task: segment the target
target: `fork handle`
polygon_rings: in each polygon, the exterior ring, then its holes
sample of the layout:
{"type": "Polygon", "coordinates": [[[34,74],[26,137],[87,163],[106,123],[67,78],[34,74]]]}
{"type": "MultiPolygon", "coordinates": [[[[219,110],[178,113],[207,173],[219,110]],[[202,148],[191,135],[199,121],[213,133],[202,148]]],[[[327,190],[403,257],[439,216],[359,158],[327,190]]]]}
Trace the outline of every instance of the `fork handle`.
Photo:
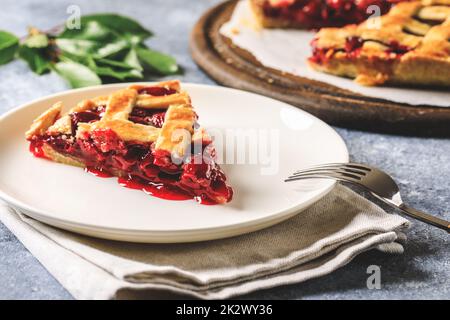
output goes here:
{"type": "Polygon", "coordinates": [[[423,212],[413,208],[409,207],[405,204],[401,204],[401,205],[397,207],[406,215],[426,223],[437,227],[446,231],[450,234],[450,222],[436,217],[423,212]]]}

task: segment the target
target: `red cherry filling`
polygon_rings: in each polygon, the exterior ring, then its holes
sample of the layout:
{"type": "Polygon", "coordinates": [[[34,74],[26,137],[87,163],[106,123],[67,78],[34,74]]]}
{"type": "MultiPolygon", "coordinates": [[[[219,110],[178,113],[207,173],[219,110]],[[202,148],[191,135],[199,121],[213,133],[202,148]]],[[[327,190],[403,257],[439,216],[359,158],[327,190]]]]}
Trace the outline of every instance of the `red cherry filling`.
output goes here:
{"type": "Polygon", "coordinates": [[[41,140],[35,139],[30,141],[29,151],[36,157],[38,158],[42,158],[47,159],[43,150],[43,141],[41,140]]]}
{"type": "Polygon", "coordinates": [[[44,141],[48,144],[52,146],[52,148],[59,152],[63,153],[67,153],[69,154],[75,152],[73,138],[69,136],[64,135],[60,135],[58,136],[48,136],[44,141]]]}
{"type": "Polygon", "coordinates": [[[74,136],[78,127],[78,123],[86,123],[98,121],[102,118],[106,109],[106,106],[99,106],[92,110],[71,113],[70,115],[71,121],[72,135],[74,136]]]}
{"type": "Polygon", "coordinates": [[[319,48],[317,45],[318,39],[313,39],[311,43],[312,49],[312,55],[309,59],[310,62],[321,65],[327,63],[330,57],[335,51],[334,49],[324,48],[319,48]]]}
{"type": "Polygon", "coordinates": [[[137,178],[132,179],[120,178],[119,177],[118,181],[121,186],[128,188],[137,190],[141,190],[150,195],[160,198],[170,200],[187,200],[193,197],[188,193],[186,193],[182,190],[173,186],[167,184],[159,183],[146,182],[145,180],[141,180],[137,178]]]}
{"type": "Polygon", "coordinates": [[[173,89],[164,87],[148,87],[141,89],[137,92],[140,94],[147,94],[153,96],[164,96],[173,94],[177,93],[177,91],[173,89]]]}
{"type": "Polygon", "coordinates": [[[319,28],[327,26],[341,26],[353,23],[358,23],[367,19],[371,15],[367,12],[367,8],[372,5],[376,5],[381,10],[381,14],[388,12],[392,5],[405,0],[297,0],[293,1],[279,1],[276,5],[272,5],[268,0],[263,5],[263,10],[265,15],[272,18],[279,18],[299,23],[310,28],[319,28]]]}
{"type": "Polygon", "coordinates": [[[209,196],[209,198],[221,203],[229,201],[233,196],[232,189],[226,185],[226,177],[219,167],[213,160],[208,157],[205,160],[201,155],[197,155],[191,157],[188,163],[183,165],[183,172],[181,175],[180,187],[188,191],[194,192],[198,196],[197,200],[200,201],[205,200],[205,196],[209,196]],[[208,191],[207,195],[202,191],[206,189],[208,191]]]}
{"type": "Polygon", "coordinates": [[[151,125],[158,128],[161,128],[164,122],[165,114],[165,109],[149,109],[137,107],[134,107],[129,117],[129,120],[136,123],[147,125],[151,125]]]}
{"type": "Polygon", "coordinates": [[[168,151],[160,150],[156,150],[154,151],[153,152],[154,160],[153,164],[159,167],[162,171],[167,173],[170,174],[176,174],[181,172],[181,166],[176,164],[172,162],[172,158],[170,153],[168,151]]]}
{"type": "Polygon", "coordinates": [[[75,126],[77,126],[79,122],[86,123],[100,120],[100,115],[97,113],[90,111],[83,111],[85,112],[80,112],[72,113],[71,116],[72,124],[75,126]]]}
{"type": "Polygon", "coordinates": [[[214,161],[209,146],[202,146],[202,152],[207,153],[207,161],[200,158],[200,154],[187,159],[184,163],[178,164],[173,163],[169,152],[153,149],[153,145],[136,142],[126,142],[120,139],[114,131],[108,130],[95,130],[88,136],[80,137],[76,140],[72,137],[62,136],[45,136],[31,141],[30,150],[38,157],[46,157],[42,151],[42,146],[45,142],[60,153],[82,159],[86,165],[87,171],[97,176],[106,177],[113,175],[120,176],[119,183],[129,188],[140,189],[149,194],[162,198],[175,200],[194,199],[204,204],[223,203],[230,201],[232,196],[232,189],[226,185],[226,177],[214,161]]]}
{"type": "Polygon", "coordinates": [[[352,53],[363,46],[364,42],[364,40],[360,37],[351,36],[346,39],[345,46],[345,51],[348,53],[352,53]]]}
{"type": "MultiPolygon", "coordinates": [[[[379,41],[373,40],[365,40],[360,37],[354,36],[346,38],[344,50],[348,58],[356,58],[361,52],[364,42],[369,41],[373,41],[378,42],[387,47],[388,48],[384,51],[389,54],[394,54],[396,59],[400,58],[403,55],[412,50],[410,47],[401,44],[396,41],[393,41],[388,44],[383,43],[379,41]]],[[[313,49],[313,53],[309,60],[310,61],[317,64],[323,64],[327,63],[329,59],[334,53],[339,51],[343,51],[342,49],[320,48],[317,47],[317,39],[314,39],[311,43],[313,49]]],[[[391,59],[393,57],[388,57],[391,59]]]]}
{"type": "Polygon", "coordinates": [[[393,53],[397,55],[397,56],[401,56],[407,53],[407,52],[411,51],[411,48],[407,46],[401,44],[396,41],[391,41],[389,45],[389,48],[385,51],[388,53],[393,53]]]}

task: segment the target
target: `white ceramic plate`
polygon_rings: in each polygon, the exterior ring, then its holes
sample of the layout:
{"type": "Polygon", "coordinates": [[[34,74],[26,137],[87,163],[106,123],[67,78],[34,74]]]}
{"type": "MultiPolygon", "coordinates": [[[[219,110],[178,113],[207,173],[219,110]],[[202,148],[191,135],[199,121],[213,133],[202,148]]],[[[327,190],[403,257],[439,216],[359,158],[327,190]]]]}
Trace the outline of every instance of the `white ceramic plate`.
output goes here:
{"type": "MultiPolygon", "coordinates": [[[[275,134],[271,149],[265,154],[272,154],[272,162],[261,161],[262,157],[257,156],[256,163],[236,164],[237,159],[231,164],[222,165],[235,192],[233,201],[228,204],[210,206],[198,204],[194,201],[171,201],[155,198],[140,191],[120,187],[115,178],[104,179],[95,177],[78,168],[59,164],[33,157],[29,152],[24,133],[34,118],[56,101],[62,101],[68,107],[85,98],[104,95],[128,85],[115,84],[68,91],[40,99],[24,105],[0,117],[0,197],[33,218],[51,225],[76,232],[102,238],[136,242],[188,242],[223,238],[258,230],[282,221],[299,213],[330,191],[335,183],[324,180],[317,180],[289,183],[282,182],[293,171],[309,166],[329,162],[348,162],[348,153],[344,142],[332,128],[311,115],[287,104],[258,95],[237,90],[213,86],[189,84],[183,86],[190,94],[203,126],[219,132],[259,132],[263,135],[270,133],[275,134]]],[[[219,156],[224,154],[224,148],[217,145],[219,156]]],[[[258,150],[264,150],[259,144],[258,150]]]]}

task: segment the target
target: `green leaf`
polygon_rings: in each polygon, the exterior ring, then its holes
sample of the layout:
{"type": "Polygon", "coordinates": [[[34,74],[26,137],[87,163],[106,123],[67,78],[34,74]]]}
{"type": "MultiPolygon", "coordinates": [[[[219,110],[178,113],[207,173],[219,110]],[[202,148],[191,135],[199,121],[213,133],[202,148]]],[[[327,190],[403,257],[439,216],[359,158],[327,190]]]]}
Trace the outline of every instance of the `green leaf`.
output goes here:
{"type": "Polygon", "coordinates": [[[106,43],[103,43],[91,40],[81,39],[73,39],[58,38],[56,41],[57,46],[63,51],[73,55],[82,57],[88,55],[92,55],[100,58],[109,56],[117,53],[130,47],[130,44],[125,40],[120,38],[114,41],[106,43]]]}
{"type": "Polygon", "coordinates": [[[125,63],[112,60],[104,59],[95,60],[91,57],[88,62],[89,68],[96,72],[100,76],[106,77],[110,77],[121,80],[132,79],[142,79],[143,75],[141,71],[134,69],[125,63]]]}
{"type": "Polygon", "coordinates": [[[132,48],[127,54],[124,58],[124,62],[130,66],[138,70],[143,71],[143,68],[140,62],[139,63],[139,58],[138,56],[135,48],[132,48]]]}
{"type": "Polygon", "coordinates": [[[94,14],[81,17],[81,24],[83,29],[83,24],[93,21],[97,22],[103,25],[119,34],[128,36],[131,42],[140,41],[146,39],[152,35],[151,31],[148,30],[143,27],[136,21],[127,17],[115,14],[94,14]]]}
{"type": "Polygon", "coordinates": [[[0,65],[8,62],[12,60],[14,57],[16,53],[18,48],[19,40],[17,37],[10,33],[5,31],[0,31],[0,65]]]}
{"type": "Polygon", "coordinates": [[[27,38],[24,42],[24,46],[25,45],[30,48],[43,48],[47,47],[49,43],[47,35],[43,34],[35,34],[37,35],[32,35],[27,38]]]}
{"type": "Polygon", "coordinates": [[[46,56],[45,52],[41,49],[27,47],[29,46],[21,45],[18,52],[20,58],[26,61],[31,70],[40,75],[50,71],[50,67],[51,63],[50,59],[46,56]]]}
{"type": "Polygon", "coordinates": [[[126,69],[133,69],[135,68],[126,63],[125,62],[108,59],[102,58],[97,59],[96,57],[95,61],[100,64],[109,65],[109,66],[121,68],[126,69]]]}
{"type": "Polygon", "coordinates": [[[78,56],[64,51],[60,51],[58,57],[59,62],[60,60],[65,61],[69,60],[77,62],[84,65],[88,65],[87,61],[87,57],[90,57],[90,55],[78,56]]]}
{"type": "Polygon", "coordinates": [[[149,36],[150,32],[141,27],[138,23],[126,17],[115,15],[93,15],[91,16],[85,16],[81,18],[81,29],[65,29],[57,38],[56,44],[64,51],[71,54],[81,56],[87,54],[97,57],[108,57],[129,48],[133,45],[142,41],[142,39],[149,36]]]}
{"type": "Polygon", "coordinates": [[[73,55],[78,56],[82,56],[93,53],[100,46],[97,42],[89,40],[79,39],[56,39],[56,44],[61,50],[73,55]]]}
{"type": "Polygon", "coordinates": [[[95,53],[94,52],[94,56],[99,57],[107,57],[111,55],[115,54],[130,47],[130,45],[126,40],[122,39],[118,39],[117,41],[109,43],[97,49],[95,53]]]}
{"type": "Polygon", "coordinates": [[[141,79],[143,78],[143,74],[139,70],[133,69],[126,70],[124,69],[118,69],[111,67],[106,67],[98,66],[93,70],[95,71],[97,75],[104,77],[110,77],[118,79],[124,81],[122,80],[131,79],[141,79]]]}
{"type": "Polygon", "coordinates": [[[146,66],[151,70],[156,71],[164,75],[176,74],[180,70],[174,58],[170,56],[141,46],[136,48],[137,54],[139,58],[144,64],[146,66]]]}
{"type": "Polygon", "coordinates": [[[57,36],[57,38],[62,39],[71,39],[88,40],[102,42],[108,42],[116,39],[120,36],[111,30],[111,29],[103,25],[96,21],[88,21],[82,24],[80,29],[65,29],[62,33],[57,36]]]}
{"type": "Polygon", "coordinates": [[[67,60],[56,63],[54,66],[55,71],[62,77],[68,81],[72,88],[77,88],[101,84],[101,80],[96,73],[87,67],[74,61],[67,60]]]}
{"type": "Polygon", "coordinates": [[[141,42],[153,34],[144,28],[137,22],[127,17],[115,14],[95,14],[81,17],[81,29],[77,30],[71,30],[66,28],[56,39],[56,45],[60,48],[64,55],[68,56],[73,60],[83,63],[96,72],[98,75],[111,77],[119,79],[132,78],[142,78],[142,74],[145,66],[147,70],[155,71],[164,75],[177,73],[179,69],[174,58],[169,56],[147,48],[141,42]],[[87,57],[91,58],[94,60],[86,62],[87,57]]]}

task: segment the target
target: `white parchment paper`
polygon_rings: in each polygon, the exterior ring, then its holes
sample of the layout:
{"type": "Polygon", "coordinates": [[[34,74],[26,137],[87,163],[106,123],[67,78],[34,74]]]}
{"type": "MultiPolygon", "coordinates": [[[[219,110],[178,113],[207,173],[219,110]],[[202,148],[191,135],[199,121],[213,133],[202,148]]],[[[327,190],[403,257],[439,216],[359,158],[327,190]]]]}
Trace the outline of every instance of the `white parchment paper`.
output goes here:
{"type": "Polygon", "coordinates": [[[223,35],[231,39],[233,43],[253,54],[263,65],[299,76],[320,81],[367,96],[389,100],[395,102],[413,105],[427,105],[443,107],[450,107],[450,91],[410,88],[378,87],[366,87],[356,84],[351,80],[314,71],[305,63],[311,52],[310,43],[315,33],[314,31],[271,29],[263,29],[258,26],[247,0],[240,0],[229,22],[223,25],[220,31],[223,35]]]}

